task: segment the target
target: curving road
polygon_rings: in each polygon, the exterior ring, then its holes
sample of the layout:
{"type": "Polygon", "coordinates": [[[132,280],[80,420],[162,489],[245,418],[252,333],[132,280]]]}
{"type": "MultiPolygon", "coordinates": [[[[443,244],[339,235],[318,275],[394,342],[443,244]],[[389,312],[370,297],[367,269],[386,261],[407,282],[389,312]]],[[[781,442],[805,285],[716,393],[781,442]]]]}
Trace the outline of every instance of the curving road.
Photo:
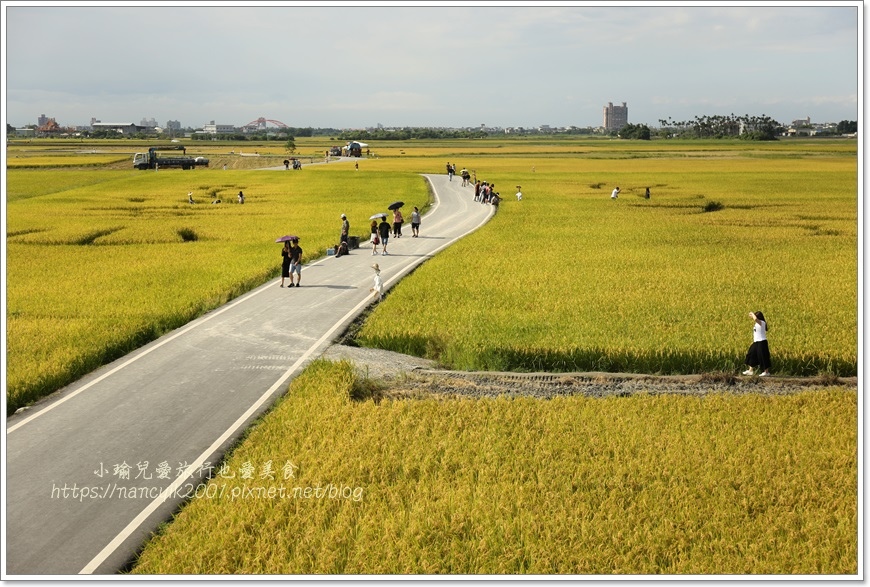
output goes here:
{"type": "Polygon", "coordinates": [[[473,202],[471,187],[462,188],[458,177],[449,182],[446,175],[426,176],[436,192],[436,203],[422,219],[421,238],[411,238],[409,225],[405,237],[389,241],[390,255],[373,257],[365,247],[341,258],[326,257],[303,267],[302,288],[279,288],[280,277],[83,378],[27,410],[7,418],[5,481],[6,517],[4,579],[18,579],[33,575],[111,574],[123,568],[159,523],[166,521],[231,444],[285,391],[290,380],[321,354],[371,302],[372,261],[379,262],[386,288],[391,286],[423,261],[484,224],[493,214],[492,207],[473,202]]]}

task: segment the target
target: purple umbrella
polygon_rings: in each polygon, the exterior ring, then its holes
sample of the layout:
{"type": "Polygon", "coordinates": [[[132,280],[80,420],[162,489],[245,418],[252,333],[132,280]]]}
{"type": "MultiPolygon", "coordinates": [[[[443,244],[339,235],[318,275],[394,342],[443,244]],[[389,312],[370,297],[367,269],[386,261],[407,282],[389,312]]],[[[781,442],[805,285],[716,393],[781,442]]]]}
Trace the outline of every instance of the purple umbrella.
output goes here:
{"type": "Polygon", "coordinates": [[[276,243],[289,241],[298,240],[299,237],[294,235],[286,235],[279,238],[275,241],[276,243]]]}

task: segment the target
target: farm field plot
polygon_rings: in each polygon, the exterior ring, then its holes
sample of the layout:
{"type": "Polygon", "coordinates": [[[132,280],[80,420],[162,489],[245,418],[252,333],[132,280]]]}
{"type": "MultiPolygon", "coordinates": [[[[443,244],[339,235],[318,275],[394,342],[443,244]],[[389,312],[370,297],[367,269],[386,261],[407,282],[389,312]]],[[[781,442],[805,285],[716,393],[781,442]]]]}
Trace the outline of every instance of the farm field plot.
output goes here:
{"type": "MultiPolygon", "coordinates": [[[[775,375],[857,374],[857,155],[854,141],[785,141],[774,143],[564,141],[371,144],[378,158],[360,160],[360,170],[329,164],[288,172],[209,169],[144,172],[59,165],[7,170],[7,406],[13,410],[277,275],[280,260],[275,236],[300,233],[308,262],[336,240],[339,213],[349,214],[355,235],[367,234],[367,217],[395,198],[423,208],[429,197],[420,173],[442,173],[448,160],[495,184],[504,198],[493,221],[421,265],[372,309],[353,336],[357,344],[432,358],[444,366],[467,370],[737,373],[752,336],[747,311],[763,309],[769,321],[775,375]],[[239,189],[249,198],[243,207],[233,202],[239,189]],[[618,184],[623,191],[614,202],[609,191],[618,184]],[[200,203],[186,204],[188,190],[200,203]],[[522,184],[523,201],[512,197],[522,184]]],[[[858,566],[858,398],[854,388],[835,385],[785,395],[636,393],[629,396],[473,399],[432,395],[382,400],[377,392],[387,383],[361,378],[350,363],[319,360],[294,379],[287,393],[216,467],[191,501],[151,539],[130,571],[136,574],[855,574],[858,566]]]]}
{"type": "MultiPolygon", "coordinates": [[[[491,369],[620,370],[678,373],[738,368],[750,331],[743,319],[749,308],[764,310],[770,322],[776,373],[855,375],[857,368],[857,167],[854,141],[756,143],[572,141],[465,141],[371,145],[374,152],[402,151],[406,154],[362,160],[360,174],[335,165],[309,166],[301,174],[212,169],[150,173],[132,170],[67,168],[13,169],[7,170],[7,316],[9,409],[19,407],[277,274],[273,236],[302,230],[307,261],[320,255],[332,244],[338,213],[364,219],[397,196],[422,207],[427,189],[417,173],[442,173],[446,159],[473,170],[479,179],[493,182],[506,198],[491,225],[432,260],[397,288],[364,325],[359,342],[434,358],[457,368],[491,369]],[[244,208],[232,203],[240,188],[249,196],[244,208]],[[611,203],[608,190],[619,183],[623,197],[611,203]],[[522,183],[525,199],[516,203],[510,194],[522,183]],[[645,186],[652,188],[652,200],[639,198],[645,186]],[[200,204],[190,207],[185,200],[189,190],[200,204]],[[482,155],[452,156],[463,151],[487,151],[482,155]],[[703,212],[712,201],[723,209],[703,212]],[[221,207],[206,204],[222,196],[221,207]]],[[[299,141],[300,152],[320,150],[322,143],[299,141]]],[[[110,146],[112,150],[144,150],[143,145],[110,146]]],[[[242,150],[231,146],[207,147],[219,152],[242,150]]],[[[356,221],[357,234],[367,233],[363,222],[356,221]]],[[[29,156],[47,156],[28,146],[29,156]]]]}
{"type": "Polygon", "coordinates": [[[408,204],[425,208],[429,197],[426,183],[418,174],[384,172],[366,179],[348,166],[328,168],[303,172],[225,171],[219,169],[143,171],[60,169],[7,169],[7,399],[10,412],[212,309],[278,275],[281,258],[276,238],[291,232],[300,235],[306,262],[321,256],[338,240],[341,212],[353,219],[352,234],[368,237],[368,217],[401,195],[408,204]],[[236,204],[236,195],[241,189],[247,196],[245,205],[236,204]],[[187,204],[187,191],[193,191],[197,205],[187,204]],[[220,197],[221,205],[209,204],[220,197]]]}
{"type": "Polygon", "coordinates": [[[131,572],[138,574],[302,574],[535,574],[604,575],[853,574],[857,572],[857,399],[854,389],[833,388],[781,396],[714,394],[690,397],[671,395],[594,398],[445,399],[436,397],[378,402],[366,398],[373,383],[356,378],[350,363],[318,361],[292,383],[288,395],[254,428],[189,504],[148,543],[131,572]]]}
{"type": "MultiPolygon", "coordinates": [[[[505,199],[491,224],[431,261],[397,287],[361,327],[358,343],[425,357],[458,369],[549,371],[624,371],[668,374],[739,370],[752,334],[746,313],[762,309],[768,319],[776,374],[857,374],[857,170],[854,153],[807,149],[806,157],[796,157],[793,145],[790,155],[772,148],[761,156],[732,153],[731,157],[603,159],[479,157],[468,161],[478,178],[492,182],[505,199]],[[522,185],[523,201],[514,199],[515,185],[522,185]],[[615,185],[623,190],[616,201],[609,196],[615,185]],[[647,186],[653,197],[642,197],[647,186]]],[[[399,163],[383,161],[385,169],[399,163]]]]}

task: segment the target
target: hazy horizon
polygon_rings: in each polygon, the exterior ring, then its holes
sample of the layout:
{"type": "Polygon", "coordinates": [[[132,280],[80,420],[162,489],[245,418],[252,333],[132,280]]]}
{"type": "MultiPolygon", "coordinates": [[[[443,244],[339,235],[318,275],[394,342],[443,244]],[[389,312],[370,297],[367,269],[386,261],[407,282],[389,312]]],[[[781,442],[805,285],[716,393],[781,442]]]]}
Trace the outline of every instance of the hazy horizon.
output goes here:
{"type": "Polygon", "coordinates": [[[402,127],[600,127],[605,104],[627,102],[629,123],[657,126],[660,119],[688,120],[702,115],[767,115],[784,124],[808,117],[817,122],[858,121],[862,11],[861,2],[761,7],[704,2],[694,6],[565,3],[557,6],[528,5],[374,6],[356,4],[316,6],[289,2],[237,7],[222,5],[183,6],[167,3],[133,6],[37,5],[5,1],[6,58],[3,71],[6,121],[14,126],[33,125],[42,113],[64,126],[88,126],[92,117],[105,122],[176,121],[195,129],[210,122],[240,126],[262,117],[297,127],[329,128],[402,127]]]}

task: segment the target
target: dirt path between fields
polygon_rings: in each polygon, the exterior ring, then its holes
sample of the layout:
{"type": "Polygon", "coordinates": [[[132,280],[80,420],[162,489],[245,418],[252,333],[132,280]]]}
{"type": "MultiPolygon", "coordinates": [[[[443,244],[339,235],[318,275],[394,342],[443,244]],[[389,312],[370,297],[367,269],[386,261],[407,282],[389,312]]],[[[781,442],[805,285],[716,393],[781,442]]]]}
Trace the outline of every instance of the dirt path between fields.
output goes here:
{"type": "Polygon", "coordinates": [[[817,377],[813,378],[781,377],[760,378],[725,374],[675,375],[666,376],[639,374],[593,372],[577,373],[536,373],[470,372],[443,370],[433,361],[378,349],[355,347],[338,344],[332,346],[324,354],[322,358],[335,361],[344,359],[352,362],[361,377],[370,379],[374,383],[376,399],[424,398],[428,397],[451,398],[455,397],[476,398],[505,396],[510,397],[534,397],[546,399],[562,396],[580,395],[590,397],[627,396],[635,394],[667,394],[700,395],[715,393],[780,395],[827,388],[834,386],[857,388],[857,378],[817,377]]]}

